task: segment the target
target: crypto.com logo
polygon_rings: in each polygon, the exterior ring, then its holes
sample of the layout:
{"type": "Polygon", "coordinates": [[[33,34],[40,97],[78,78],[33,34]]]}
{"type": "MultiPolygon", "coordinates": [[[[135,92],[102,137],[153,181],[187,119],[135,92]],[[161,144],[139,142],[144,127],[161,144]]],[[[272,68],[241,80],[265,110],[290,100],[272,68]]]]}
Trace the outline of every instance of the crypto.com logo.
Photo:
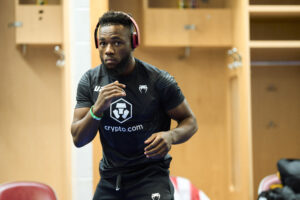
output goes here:
{"type": "Polygon", "coordinates": [[[116,102],[111,103],[110,108],[110,117],[117,121],[117,122],[122,123],[123,123],[131,118],[132,118],[132,104],[128,102],[122,98],[119,99],[115,101],[116,102]]]}

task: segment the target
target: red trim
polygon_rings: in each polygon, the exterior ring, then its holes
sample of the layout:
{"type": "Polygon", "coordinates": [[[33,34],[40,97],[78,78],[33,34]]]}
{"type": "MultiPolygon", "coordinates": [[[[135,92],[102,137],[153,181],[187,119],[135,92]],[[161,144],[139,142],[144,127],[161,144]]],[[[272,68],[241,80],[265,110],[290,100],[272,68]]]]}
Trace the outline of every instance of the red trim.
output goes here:
{"type": "Polygon", "coordinates": [[[178,185],[176,177],[171,176],[170,179],[174,186],[177,191],[178,189],[178,185]]]}
{"type": "Polygon", "coordinates": [[[190,189],[191,199],[194,200],[200,200],[199,191],[194,185],[190,184],[190,189]]]}

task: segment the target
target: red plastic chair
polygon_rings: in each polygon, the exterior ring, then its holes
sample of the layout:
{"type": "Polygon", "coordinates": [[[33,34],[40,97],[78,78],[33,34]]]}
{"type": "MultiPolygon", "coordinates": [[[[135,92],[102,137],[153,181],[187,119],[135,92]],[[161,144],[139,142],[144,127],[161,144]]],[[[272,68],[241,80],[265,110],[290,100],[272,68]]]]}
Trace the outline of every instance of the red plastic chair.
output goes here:
{"type": "Polygon", "coordinates": [[[210,200],[206,194],[201,190],[198,190],[191,182],[191,181],[186,178],[177,176],[171,176],[170,178],[172,183],[174,187],[174,200],[210,200]]]}
{"type": "Polygon", "coordinates": [[[2,184],[0,186],[0,200],[57,200],[56,195],[53,189],[49,186],[45,184],[36,182],[10,182],[12,183],[8,183],[2,184]]]}

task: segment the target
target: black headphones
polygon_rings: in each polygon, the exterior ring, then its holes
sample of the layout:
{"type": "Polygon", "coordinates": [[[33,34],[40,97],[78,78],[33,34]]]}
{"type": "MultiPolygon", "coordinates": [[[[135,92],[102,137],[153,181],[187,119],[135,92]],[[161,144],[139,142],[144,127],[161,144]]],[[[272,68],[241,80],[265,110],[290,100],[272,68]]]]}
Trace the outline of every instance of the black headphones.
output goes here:
{"type": "MultiPolygon", "coordinates": [[[[130,19],[134,26],[136,31],[132,33],[131,34],[131,45],[134,50],[140,43],[140,38],[139,36],[140,34],[138,26],[136,22],[129,14],[122,12],[124,14],[130,19]]],[[[96,47],[97,49],[99,44],[97,35],[99,26],[100,26],[100,22],[98,22],[95,29],[94,34],[94,36],[95,44],[96,47]]]]}

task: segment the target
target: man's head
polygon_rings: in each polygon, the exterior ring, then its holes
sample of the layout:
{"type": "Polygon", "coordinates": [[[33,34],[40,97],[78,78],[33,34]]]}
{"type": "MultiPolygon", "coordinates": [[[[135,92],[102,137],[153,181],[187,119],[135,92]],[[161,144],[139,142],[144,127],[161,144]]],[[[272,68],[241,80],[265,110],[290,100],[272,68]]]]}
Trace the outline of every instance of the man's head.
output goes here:
{"type": "MultiPolygon", "coordinates": [[[[127,70],[129,65],[133,58],[132,55],[132,51],[134,46],[132,46],[132,36],[134,29],[135,25],[131,18],[125,13],[117,11],[109,11],[102,16],[99,20],[99,39],[95,41],[97,41],[100,57],[102,64],[107,68],[108,72],[114,75],[118,75],[123,74],[127,70]]],[[[97,35],[97,29],[95,32],[95,38],[97,35]]]]}

